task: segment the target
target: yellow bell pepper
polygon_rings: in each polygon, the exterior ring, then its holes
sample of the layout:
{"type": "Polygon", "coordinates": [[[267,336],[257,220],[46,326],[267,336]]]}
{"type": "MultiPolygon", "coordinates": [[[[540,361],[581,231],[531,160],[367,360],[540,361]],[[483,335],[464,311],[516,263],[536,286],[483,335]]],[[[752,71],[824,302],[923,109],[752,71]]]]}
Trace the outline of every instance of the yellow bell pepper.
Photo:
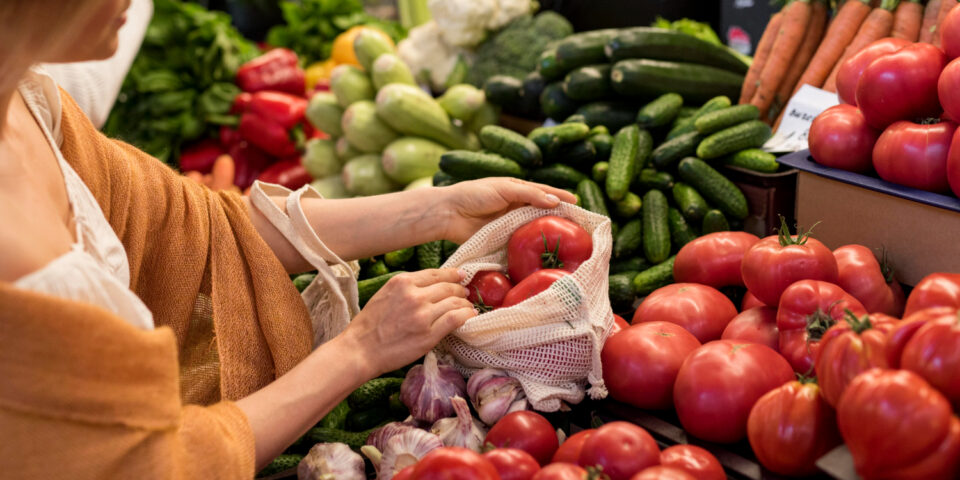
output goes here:
{"type": "Polygon", "coordinates": [[[312,64],[305,69],[305,81],[307,90],[309,91],[313,89],[320,80],[328,80],[334,67],[338,64],[332,59],[324,60],[312,64]]]}

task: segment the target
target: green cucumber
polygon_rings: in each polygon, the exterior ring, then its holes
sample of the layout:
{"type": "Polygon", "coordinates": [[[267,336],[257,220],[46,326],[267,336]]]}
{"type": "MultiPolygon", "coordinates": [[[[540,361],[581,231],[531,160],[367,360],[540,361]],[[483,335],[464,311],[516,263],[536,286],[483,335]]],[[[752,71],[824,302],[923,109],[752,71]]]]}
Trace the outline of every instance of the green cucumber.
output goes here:
{"type": "Polygon", "coordinates": [[[613,244],[613,257],[618,259],[631,257],[640,250],[643,243],[643,220],[639,219],[635,219],[624,224],[614,239],[613,244]]]}
{"type": "Polygon", "coordinates": [[[633,271],[609,275],[608,286],[609,297],[612,309],[616,312],[620,312],[627,311],[631,309],[635,299],[634,287],[632,282],[638,271],[633,271]]]}
{"type": "Polygon", "coordinates": [[[616,222],[611,222],[611,236],[614,237],[619,233],[620,227],[618,223],[616,222]]]}
{"type": "Polygon", "coordinates": [[[605,183],[609,169],[609,162],[605,161],[602,161],[595,163],[591,170],[591,174],[592,178],[596,183],[601,184],[605,184],[605,183]]]}
{"type": "Polygon", "coordinates": [[[569,97],[564,93],[562,82],[556,82],[547,85],[543,90],[539,99],[541,108],[545,116],[556,121],[560,121],[570,115],[576,112],[579,103],[569,97]]]}
{"type": "Polygon", "coordinates": [[[576,188],[579,182],[587,178],[587,176],[570,166],[558,163],[534,170],[530,173],[529,180],[535,182],[544,184],[559,188],[565,189],[576,188]]]}
{"type": "Polygon", "coordinates": [[[358,411],[365,410],[385,405],[389,396],[393,393],[400,390],[403,378],[376,378],[368,381],[355,390],[348,396],[347,400],[351,410],[358,411]]]}
{"type": "Polygon", "coordinates": [[[638,272],[646,270],[652,266],[642,255],[623,260],[615,260],[611,262],[609,270],[610,274],[615,274],[633,271],[637,271],[638,272]]]}
{"type": "Polygon", "coordinates": [[[523,78],[522,84],[520,109],[524,116],[533,117],[538,117],[540,114],[540,97],[547,83],[543,76],[538,71],[533,71],[523,78]]]}
{"type": "Polygon", "coordinates": [[[555,80],[563,77],[566,72],[557,61],[556,56],[556,45],[553,45],[542,52],[538,60],[536,72],[540,74],[544,80],[549,81],[555,80]]]}
{"type": "Polygon", "coordinates": [[[649,261],[656,264],[663,262],[670,254],[671,249],[668,219],[668,204],[666,196],[660,190],[650,190],[643,197],[642,219],[643,223],[643,242],[644,254],[649,261]]]}
{"type": "Polygon", "coordinates": [[[432,179],[432,184],[437,187],[448,186],[457,183],[458,179],[457,179],[441,170],[435,173],[432,179]]]}
{"type": "Polygon", "coordinates": [[[607,62],[606,54],[604,50],[607,42],[617,33],[617,29],[592,30],[591,31],[572,35],[564,39],[557,44],[555,57],[558,69],[565,72],[582,66],[607,62]]]}
{"type": "Polygon", "coordinates": [[[702,138],[698,132],[694,131],[666,141],[659,146],[652,152],[651,157],[652,164],[658,169],[667,169],[671,167],[678,161],[683,158],[694,154],[702,138]]]}
{"type": "Polygon", "coordinates": [[[489,125],[480,130],[479,138],[483,147],[492,152],[514,161],[524,167],[533,167],[539,165],[542,161],[542,152],[534,142],[522,135],[506,128],[495,125],[489,125]]]}
{"type": "Polygon", "coordinates": [[[389,274],[390,270],[383,260],[377,259],[363,267],[361,274],[361,278],[367,279],[389,274]]]}
{"type": "Polygon", "coordinates": [[[642,207],[642,199],[636,194],[632,192],[627,192],[623,199],[614,202],[614,208],[617,215],[622,218],[632,218],[638,214],[642,207]]]}
{"type": "Polygon", "coordinates": [[[348,401],[344,399],[322,418],[318,424],[319,427],[332,428],[336,428],[340,429],[345,428],[347,419],[350,412],[350,407],[348,401]]]}
{"type": "Polygon", "coordinates": [[[730,230],[730,226],[724,214],[720,210],[714,209],[707,212],[703,219],[702,227],[702,231],[704,235],[712,233],[730,230]]]}
{"type": "Polygon", "coordinates": [[[317,275],[316,273],[305,273],[300,275],[293,279],[293,283],[295,287],[298,291],[302,293],[313,281],[317,275]]]}
{"type": "Polygon", "coordinates": [[[743,168],[763,173],[775,173],[779,168],[779,164],[774,154],[762,150],[758,148],[753,148],[740,151],[724,159],[723,163],[728,166],[743,168]]]}
{"type": "Polygon", "coordinates": [[[365,445],[368,437],[376,429],[374,428],[358,432],[351,432],[341,429],[316,427],[309,430],[305,435],[303,440],[311,445],[318,443],[342,443],[347,445],[354,450],[358,450],[365,445]]]}
{"type": "Polygon", "coordinates": [[[611,80],[614,90],[621,95],[630,96],[657,96],[667,93],[677,93],[687,100],[694,102],[705,101],[720,94],[732,97],[739,95],[744,79],[743,75],[717,68],[698,64],[642,59],[631,59],[617,62],[611,72],[611,80]]]}
{"type": "Polygon", "coordinates": [[[664,191],[670,191],[674,184],[674,179],[672,175],[667,172],[659,172],[654,169],[650,168],[641,170],[637,179],[637,184],[641,191],[645,191],[653,189],[664,191]]]}
{"type": "Polygon", "coordinates": [[[636,27],[621,30],[609,40],[604,51],[611,62],[615,62],[626,59],[640,58],[686,62],[711,66],[737,73],[745,74],[749,66],[726,46],[714,44],[683,32],[666,29],[647,27],[636,27]]]}
{"type": "Polygon", "coordinates": [[[438,240],[425,243],[416,247],[417,266],[418,265],[419,270],[440,268],[443,262],[442,249],[442,241],[438,240]]]}
{"type": "Polygon", "coordinates": [[[576,113],[574,113],[565,119],[563,123],[586,123],[586,119],[583,115],[576,113]]]}
{"type": "Polygon", "coordinates": [[[523,84],[521,80],[507,75],[496,75],[487,79],[484,85],[483,89],[487,100],[495,105],[499,105],[508,109],[517,107],[521,103],[523,84]]]}
{"type": "Polygon", "coordinates": [[[285,471],[297,468],[304,455],[296,454],[282,454],[278,456],[269,464],[257,473],[257,478],[266,477],[278,474],[285,471]]]}
{"type": "Polygon", "coordinates": [[[398,268],[402,267],[414,257],[415,253],[415,247],[408,247],[386,253],[384,256],[384,261],[387,266],[393,268],[398,268]]]}
{"type": "Polygon", "coordinates": [[[667,136],[668,140],[684,134],[696,131],[695,124],[696,119],[708,113],[732,106],[731,101],[729,97],[723,96],[719,96],[711,99],[706,102],[690,117],[680,122],[674,127],[670,131],[667,136]]]}
{"type": "Polygon", "coordinates": [[[462,150],[455,150],[444,153],[441,157],[440,164],[440,169],[456,178],[465,180],[501,176],[523,178],[527,175],[525,169],[516,162],[505,158],[497,154],[477,152],[462,150]]]}
{"type": "Polygon", "coordinates": [[[738,105],[707,113],[697,118],[694,122],[695,128],[700,134],[705,136],[742,123],[758,119],[760,114],[758,109],[755,105],[747,104],[742,105],[738,105]]]}
{"type": "MultiPolygon", "coordinates": [[[[361,431],[373,428],[389,420],[390,414],[388,407],[384,405],[364,410],[352,410],[347,420],[346,426],[349,431],[361,431]]],[[[383,402],[386,403],[386,398],[383,402]]]]}
{"type": "Polygon", "coordinates": [[[585,104],[575,111],[584,116],[587,124],[593,127],[600,125],[606,126],[611,131],[615,132],[626,126],[635,122],[638,108],[631,103],[622,101],[601,101],[585,104]]]}
{"type": "MultiPolygon", "coordinates": [[[[609,161],[610,167],[605,182],[607,197],[615,201],[620,200],[626,193],[637,170],[637,154],[639,143],[640,129],[634,124],[621,129],[614,138],[614,142],[609,161]]],[[[648,137],[649,132],[644,131],[648,137]]]]}
{"type": "Polygon", "coordinates": [[[671,256],[663,262],[647,269],[634,277],[633,281],[634,291],[637,296],[645,296],[659,288],[668,285],[673,282],[673,269],[675,256],[671,256]]]}
{"type": "Polygon", "coordinates": [[[724,213],[736,219],[745,219],[748,214],[748,204],[742,191],[734,184],[704,161],[694,157],[689,157],[682,160],[678,166],[678,173],[681,179],[693,186],[702,196],[724,213]]]}
{"type": "Polygon", "coordinates": [[[358,281],[358,290],[359,304],[362,308],[378,290],[386,284],[389,279],[403,272],[397,271],[358,281]]]}
{"type": "Polygon", "coordinates": [[[544,154],[552,150],[556,150],[559,146],[566,144],[580,141],[586,138],[589,134],[590,128],[587,124],[579,123],[565,123],[554,126],[546,127],[539,127],[532,130],[527,136],[544,154]]]}
{"type": "MultiPolygon", "coordinates": [[[[613,137],[607,133],[600,133],[591,135],[588,140],[594,147],[598,158],[603,159],[608,159],[612,151],[613,137]]],[[[594,128],[602,127],[603,126],[598,126],[594,128]]]]}
{"type": "Polygon", "coordinates": [[[639,110],[636,120],[639,125],[643,127],[658,127],[670,124],[675,119],[683,105],[683,97],[675,93],[667,93],[647,104],[639,110]]]}
{"type": "Polygon", "coordinates": [[[671,235],[671,241],[675,250],[678,250],[688,243],[697,238],[696,232],[691,227],[679,210],[671,207],[668,212],[668,219],[671,235]]]}
{"type": "Polygon", "coordinates": [[[697,107],[687,106],[683,106],[679,111],[675,120],[675,122],[681,120],[691,117],[697,113],[698,109],[697,107]]]}
{"type": "Polygon", "coordinates": [[[591,127],[589,134],[590,137],[603,134],[608,136],[610,132],[606,126],[602,125],[597,125],[591,127]]]}
{"type": "Polygon", "coordinates": [[[442,251],[444,259],[445,260],[454,254],[459,247],[459,245],[454,242],[447,240],[443,240],[441,243],[442,247],[442,251]]]}
{"type": "Polygon", "coordinates": [[[570,98],[577,101],[589,101],[598,100],[610,96],[612,89],[610,82],[610,74],[611,68],[610,64],[604,63],[605,64],[583,66],[568,73],[565,78],[563,85],[564,93],[570,98]]]}
{"type": "Polygon", "coordinates": [[[569,144],[563,145],[552,149],[548,151],[547,156],[548,160],[555,162],[560,162],[585,171],[589,171],[592,166],[597,160],[597,155],[595,147],[591,142],[585,140],[569,144]]]}
{"type": "Polygon", "coordinates": [[[706,201],[697,190],[685,183],[676,182],[672,190],[674,201],[685,218],[697,225],[702,221],[703,217],[710,208],[706,201]]]}
{"type": "Polygon", "coordinates": [[[598,214],[604,215],[609,217],[609,213],[605,204],[604,196],[598,184],[589,179],[584,179],[577,185],[577,193],[580,198],[582,208],[598,214]]]}
{"type": "Polygon", "coordinates": [[[696,149],[697,156],[703,159],[711,159],[720,157],[750,148],[761,147],[771,136],[770,126],[758,120],[752,120],[717,132],[704,139],[696,149]]]}

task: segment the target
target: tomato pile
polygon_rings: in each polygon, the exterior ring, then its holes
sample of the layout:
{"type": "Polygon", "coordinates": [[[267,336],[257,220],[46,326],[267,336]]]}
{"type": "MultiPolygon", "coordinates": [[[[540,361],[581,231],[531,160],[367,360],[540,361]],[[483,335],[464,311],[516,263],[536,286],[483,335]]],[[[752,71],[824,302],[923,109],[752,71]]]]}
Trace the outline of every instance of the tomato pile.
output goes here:
{"type": "Polygon", "coordinates": [[[942,49],[930,43],[913,43],[897,38],[885,38],[874,42],[842,63],[837,74],[837,90],[842,104],[828,109],[814,120],[809,133],[810,152],[814,160],[824,165],[854,172],[866,172],[872,169],[884,180],[917,189],[941,193],[951,191],[960,197],[960,136],[957,132],[960,119],[960,44],[960,9],[953,8],[942,24],[942,49]]]}

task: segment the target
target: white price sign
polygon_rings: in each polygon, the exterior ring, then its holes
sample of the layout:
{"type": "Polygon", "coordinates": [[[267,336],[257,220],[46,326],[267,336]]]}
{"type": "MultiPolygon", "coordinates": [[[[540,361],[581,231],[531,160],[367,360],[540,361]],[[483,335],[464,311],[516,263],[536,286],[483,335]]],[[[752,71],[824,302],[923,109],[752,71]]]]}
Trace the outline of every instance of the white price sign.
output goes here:
{"type": "Polygon", "coordinates": [[[763,149],[769,152],[775,152],[779,153],[800,151],[808,148],[807,138],[810,126],[814,118],[825,110],[840,103],[837,94],[829,92],[807,85],[803,85],[787,104],[786,111],[778,129],[770,139],[764,144],[763,149]]]}

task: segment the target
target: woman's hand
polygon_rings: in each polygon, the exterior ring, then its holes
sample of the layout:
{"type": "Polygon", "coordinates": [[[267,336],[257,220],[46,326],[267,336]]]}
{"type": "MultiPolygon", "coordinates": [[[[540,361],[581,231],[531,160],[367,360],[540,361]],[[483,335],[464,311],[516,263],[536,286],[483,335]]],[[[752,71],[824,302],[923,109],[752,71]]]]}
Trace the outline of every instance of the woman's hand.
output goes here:
{"type": "Polygon", "coordinates": [[[374,376],[408,365],[428,352],[446,335],[462,325],[468,319],[476,315],[473,305],[466,299],[467,289],[458,283],[461,279],[458,269],[432,269],[409,273],[404,273],[391,278],[370,300],[363,309],[352,321],[344,334],[355,347],[366,353],[362,355],[374,376]]]}
{"type": "Polygon", "coordinates": [[[514,209],[528,205],[544,209],[555,208],[561,201],[575,204],[575,196],[564,190],[512,178],[488,178],[479,180],[464,182],[445,188],[449,193],[445,203],[450,210],[448,223],[444,232],[444,238],[457,243],[463,243],[487,223],[514,209]]]}

